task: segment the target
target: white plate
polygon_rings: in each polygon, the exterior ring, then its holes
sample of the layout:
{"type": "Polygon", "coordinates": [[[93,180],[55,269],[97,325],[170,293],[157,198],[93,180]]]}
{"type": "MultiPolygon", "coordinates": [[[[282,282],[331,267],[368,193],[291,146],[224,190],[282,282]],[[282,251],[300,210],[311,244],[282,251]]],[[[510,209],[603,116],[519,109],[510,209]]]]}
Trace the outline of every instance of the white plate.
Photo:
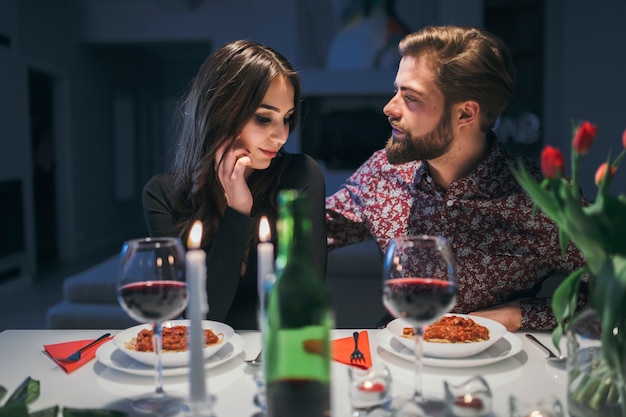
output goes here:
{"type": "MultiPolygon", "coordinates": [[[[106,366],[126,373],[137,375],[154,377],[155,373],[154,367],[137,361],[126,355],[111,342],[107,342],[98,348],[96,355],[97,360],[106,366]]],[[[205,369],[207,370],[218,366],[236,357],[243,351],[244,345],[244,340],[239,334],[234,334],[229,341],[224,344],[223,348],[209,358],[205,360],[205,369]]],[[[163,368],[163,376],[175,376],[188,374],[188,366],[163,368]]]]}
{"type": "MultiPolygon", "coordinates": [[[[455,368],[463,368],[481,366],[497,362],[513,356],[520,352],[522,348],[522,341],[514,334],[507,332],[502,338],[485,350],[477,354],[470,357],[460,358],[446,358],[424,357],[423,360],[424,365],[436,367],[455,368]]],[[[414,361],[414,352],[398,341],[390,332],[380,331],[377,337],[378,346],[384,350],[400,358],[410,361],[414,361]]]]}
{"type": "MultiPolygon", "coordinates": [[[[488,328],[490,336],[488,340],[482,342],[462,343],[443,343],[423,342],[423,346],[424,356],[446,358],[460,358],[474,355],[488,348],[495,343],[505,335],[507,330],[501,323],[478,316],[461,314],[446,314],[446,316],[456,316],[464,318],[470,318],[478,324],[488,328]]],[[[413,338],[402,337],[403,328],[412,326],[409,322],[403,319],[395,319],[386,325],[386,330],[392,334],[400,342],[408,348],[413,349],[415,342],[413,338]]]]}
{"type": "MultiPolygon", "coordinates": [[[[125,347],[142,329],[151,329],[151,325],[147,324],[143,324],[129,328],[120,332],[114,336],[113,342],[118,349],[137,361],[145,364],[154,367],[156,362],[156,355],[152,352],[141,352],[129,349],[125,347]]],[[[220,322],[203,320],[202,325],[203,329],[211,329],[216,334],[223,334],[223,340],[217,344],[206,346],[203,350],[204,358],[207,359],[222,349],[234,334],[232,327],[220,322]]],[[[162,357],[163,368],[186,366],[189,362],[189,351],[181,352],[163,352],[162,357]]],[[[163,323],[163,327],[185,326],[189,326],[190,320],[170,320],[163,323]]]]}

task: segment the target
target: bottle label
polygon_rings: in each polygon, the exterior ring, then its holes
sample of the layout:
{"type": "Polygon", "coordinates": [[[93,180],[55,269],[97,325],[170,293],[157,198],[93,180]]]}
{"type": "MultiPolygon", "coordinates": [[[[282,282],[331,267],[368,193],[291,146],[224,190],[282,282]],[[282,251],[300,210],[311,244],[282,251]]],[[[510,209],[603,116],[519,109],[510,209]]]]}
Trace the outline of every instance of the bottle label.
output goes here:
{"type": "Polygon", "coordinates": [[[269,342],[276,345],[271,351],[276,353],[276,357],[268,359],[272,365],[268,371],[267,380],[282,379],[312,379],[324,382],[330,382],[329,357],[328,326],[317,326],[307,326],[299,328],[280,329],[274,333],[276,339],[269,342]]]}

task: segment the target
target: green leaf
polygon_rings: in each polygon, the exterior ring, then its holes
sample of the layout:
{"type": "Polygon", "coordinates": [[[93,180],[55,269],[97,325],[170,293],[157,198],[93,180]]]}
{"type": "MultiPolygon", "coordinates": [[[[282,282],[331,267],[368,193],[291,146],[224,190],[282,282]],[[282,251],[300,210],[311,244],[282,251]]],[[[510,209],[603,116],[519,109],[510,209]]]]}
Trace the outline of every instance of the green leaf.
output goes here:
{"type": "Polygon", "coordinates": [[[603,238],[599,241],[607,253],[612,254],[619,254],[626,255],[626,245],[623,240],[626,235],[626,198],[622,195],[618,198],[608,195],[600,198],[593,204],[583,210],[589,220],[594,222],[601,233],[603,238]]]}
{"type": "Polygon", "coordinates": [[[30,417],[57,417],[58,415],[59,410],[59,406],[54,406],[35,412],[30,413],[30,417]]]}
{"type": "Polygon", "coordinates": [[[535,179],[528,174],[523,164],[520,159],[517,166],[509,165],[510,170],[522,187],[532,198],[535,204],[551,218],[560,220],[560,213],[562,202],[556,197],[556,193],[551,192],[546,188],[559,188],[561,184],[561,179],[553,180],[552,181],[544,180],[541,185],[537,183],[535,179]]]}
{"type": "Polygon", "coordinates": [[[576,311],[577,301],[580,283],[582,276],[588,272],[588,268],[584,267],[573,272],[558,286],[553,295],[552,302],[552,308],[557,322],[557,326],[552,334],[553,345],[560,351],[560,340],[563,334],[567,331],[566,327],[566,323],[570,322],[576,311]]]}
{"type": "Polygon", "coordinates": [[[0,400],[2,400],[6,394],[7,393],[7,389],[3,386],[0,386],[0,400]]]}
{"type": "Polygon", "coordinates": [[[68,408],[64,408],[62,413],[63,417],[125,417],[128,415],[124,412],[113,410],[86,409],[80,409],[68,408]]]}
{"type": "Polygon", "coordinates": [[[26,405],[22,403],[15,403],[10,405],[6,405],[0,408],[0,417],[29,417],[28,409],[26,405]]]}
{"type": "Polygon", "coordinates": [[[603,355],[609,365],[618,372],[622,381],[626,380],[625,369],[623,365],[626,361],[626,257],[614,256],[603,265],[596,279],[593,301],[593,305],[598,313],[602,323],[602,347],[603,355]]]}
{"type": "Polygon", "coordinates": [[[13,393],[7,400],[6,405],[17,404],[15,403],[24,404],[29,404],[35,401],[39,397],[40,393],[40,385],[39,381],[31,379],[30,377],[27,377],[17,389],[13,393]]]}

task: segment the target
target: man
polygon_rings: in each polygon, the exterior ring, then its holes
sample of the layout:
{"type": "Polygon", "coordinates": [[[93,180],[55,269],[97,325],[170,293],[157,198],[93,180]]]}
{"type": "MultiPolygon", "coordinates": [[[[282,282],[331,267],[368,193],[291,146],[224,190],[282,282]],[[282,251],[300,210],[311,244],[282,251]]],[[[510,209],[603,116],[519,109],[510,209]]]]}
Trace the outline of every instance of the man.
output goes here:
{"type": "MultiPolygon", "coordinates": [[[[475,314],[499,321],[512,332],[521,328],[548,329],[555,327],[550,298],[535,298],[543,281],[555,271],[571,272],[585,264],[581,254],[571,243],[563,256],[559,243],[557,226],[542,213],[533,214],[533,203],[514,178],[507,167],[517,160],[506,153],[491,130],[513,94],[515,71],[509,52],[502,41],[481,29],[445,26],[429,27],[405,37],[399,44],[401,59],[395,81],[396,93],[383,109],[393,130],[384,150],[377,151],[331,196],[326,199],[327,239],[329,250],[373,237],[383,253],[394,236],[424,234],[441,235],[449,239],[457,258],[459,283],[459,292],[453,312],[475,314]]],[[[539,178],[539,171],[529,163],[527,168],[539,178]]]]}

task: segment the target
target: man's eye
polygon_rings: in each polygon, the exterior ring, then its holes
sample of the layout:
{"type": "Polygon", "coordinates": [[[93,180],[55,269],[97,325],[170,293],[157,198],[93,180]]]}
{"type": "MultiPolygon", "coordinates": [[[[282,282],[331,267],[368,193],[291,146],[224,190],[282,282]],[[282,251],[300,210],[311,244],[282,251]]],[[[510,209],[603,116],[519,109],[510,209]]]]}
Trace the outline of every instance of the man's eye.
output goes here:
{"type": "Polygon", "coordinates": [[[271,122],[271,118],[262,116],[260,115],[256,115],[257,120],[259,123],[266,124],[271,122]]]}

